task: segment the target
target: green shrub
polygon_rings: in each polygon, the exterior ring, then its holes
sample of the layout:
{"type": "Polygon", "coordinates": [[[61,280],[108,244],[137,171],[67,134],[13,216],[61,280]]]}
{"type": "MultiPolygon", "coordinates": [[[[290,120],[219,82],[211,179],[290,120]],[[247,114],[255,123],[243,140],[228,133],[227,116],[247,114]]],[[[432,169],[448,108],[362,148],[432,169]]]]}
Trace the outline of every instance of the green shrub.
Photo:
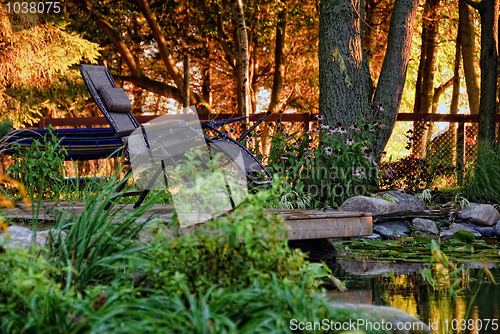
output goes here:
{"type": "Polygon", "coordinates": [[[477,149],[476,155],[473,161],[467,164],[463,187],[462,186],[461,192],[469,201],[476,202],[481,202],[500,203],[500,148],[489,145],[480,145],[477,149]]]}
{"type": "MultiPolygon", "coordinates": [[[[98,293],[93,293],[94,299],[90,298],[83,301],[78,305],[79,314],[89,325],[89,332],[124,333],[155,333],[159,331],[169,333],[276,333],[294,333],[290,328],[290,322],[293,318],[302,321],[316,321],[320,322],[324,319],[331,319],[337,322],[347,322],[351,319],[361,319],[367,317],[358,312],[347,309],[337,309],[330,305],[323,295],[309,293],[305,283],[294,286],[286,286],[279,278],[271,277],[266,284],[256,281],[237,291],[218,287],[213,285],[204,293],[193,294],[185,285],[180,285],[180,293],[156,294],[139,299],[133,289],[122,289],[108,288],[98,293]],[[92,310],[99,295],[112,296],[97,310],[92,310]]],[[[339,333],[334,330],[326,331],[303,331],[303,333],[339,333]]],[[[366,333],[376,333],[376,331],[366,331],[366,333]]]]}
{"type": "Polygon", "coordinates": [[[59,273],[46,259],[29,253],[25,250],[16,248],[5,249],[0,246],[0,319],[10,316],[10,323],[2,322],[2,328],[4,332],[11,332],[5,329],[9,327],[23,325],[25,319],[23,319],[31,308],[29,300],[35,296],[53,289],[58,289],[58,285],[54,279],[59,273]]]}
{"type": "Polygon", "coordinates": [[[17,153],[13,155],[14,163],[9,166],[7,170],[8,175],[24,184],[31,198],[38,196],[45,197],[58,197],[64,185],[64,158],[67,154],[66,148],[59,148],[60,139],[59,141],[50,128],[49,131],[44,137],[45,146],[37,140],[33,141],[32,145],[21,150],[20,145],[16,143],[17,147],[17,153]]]}
{"type": "MultiPolygon", "coordinates": [[[[180,283],[185,283],[191,292],[205,293],[214,284],[235,291],[246,287],[256,279],[267,281],[274,275],[283,278],[286,282],[295,283],[301,281],[307,269],[307,264],[301,252],[289,250],[285,238],[285,225],[274,213],[264,211],[264,203],[269,194],[261,192],[256,195],[249,195],[247,202],[237,208],[227,216],[206,223],[192,232],[175,237],[159,232],[156,240],[146,252],[147,263],[136,263],[136,270],[145,272],[150,280],[155,283],[155,287],[169,291],[180,291],[180,283]]],[[[308,287],[318,286],[320,282],[311,276],[306,283],[308,287]]]]}

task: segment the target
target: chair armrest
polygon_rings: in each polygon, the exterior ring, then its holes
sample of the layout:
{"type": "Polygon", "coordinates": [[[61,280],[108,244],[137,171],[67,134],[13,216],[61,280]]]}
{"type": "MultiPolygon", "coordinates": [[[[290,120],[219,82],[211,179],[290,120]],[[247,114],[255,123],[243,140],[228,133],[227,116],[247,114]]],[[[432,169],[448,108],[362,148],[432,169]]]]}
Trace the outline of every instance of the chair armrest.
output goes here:
{"type": "Polygon", "coordinates": [[[135,129],[128,130],[116,132],[115,134],[115,138],[120,138],[130,136],[137,128],[135,129]]]}
{"type": "MultiPolygon", "coordinates": [[[[150,132],[161,130],[173,130],[185,127],[187,127],[187,123],[184,121],[176,121],[168,123],[167,123],[142,126],[140,127],[150,132]]],[[[115,133],[115,137],[118,138],[129,136],[136,130],[140,128],[135,128],[137,129],[134,129],[122,131],[115,133]]]]}

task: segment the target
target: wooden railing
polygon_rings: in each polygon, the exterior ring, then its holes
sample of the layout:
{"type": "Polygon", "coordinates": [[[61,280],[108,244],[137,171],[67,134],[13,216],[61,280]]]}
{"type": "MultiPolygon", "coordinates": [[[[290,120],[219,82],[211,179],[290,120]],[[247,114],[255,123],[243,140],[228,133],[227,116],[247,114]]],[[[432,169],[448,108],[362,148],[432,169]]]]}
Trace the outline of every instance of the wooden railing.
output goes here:
{"type": "MultiPolygon", "coordinates": [[[[397,117],[397,121],[420,121],[443,122],[466,123],[478,123],[478,115],[461,115],[414,113],[399,113],[397,117]]],[[[46,129],[49,125],[56,126],[90,126],[107,125],[109,124],[104,117],[81,117],[76,118],[41,118],[38,124],[34,125],[40,129],[46,129]]],[[[284,122],[296,122],[309,124],[314,121],[317,114],[272,114],[264,122],[272,122],[280,119],[284,122]]],[[[239,117],[239,114],[220,114],[215,116],[215,120],[229,119],[239,117]]],[[[144,123],[160,116],[135,116],[139,123],[144,123]]],[[[208,114],[203,114],[198,116],[201,121],[208,121],[208,114]]],[[[259,116],[254,117],[250,117],[250,121],[258,120],[259,116]]],[[[496,115],[496,122],[500,122],[500,115],[496,115]]],[[[175,118],[175,115],[169,116],[165,116],[175,118]]]]}
{"type": "MultiPolygon", "coordinates": [[[[89,126],[110,125],[104,117],[79,117],[77,118],[41,118],[38,124],[34,125],[40,129],[44,129],[51,125],[55,127],[80,126],[89,126]]],[[[271,122],[280,119],[284,122],[289,122],[306,123],[306,125],[313,121],[316,114],[272,114],[264,122],[271,122]]],[[[230,119],[239,117],[239,114],[220,114],[211,119],[219,120],[230,119]]],[[[135,116],[140,125],[160,116],[135,116]]],[[[208,120],[208,114],[199,115],[199,120],[204,121],[208,120]]],[[[175,119],[177,115],[161,115],[164,117],[175,119]]],[[[257,121],[261,116],[250,117],[250,121],[257,121]]]]}

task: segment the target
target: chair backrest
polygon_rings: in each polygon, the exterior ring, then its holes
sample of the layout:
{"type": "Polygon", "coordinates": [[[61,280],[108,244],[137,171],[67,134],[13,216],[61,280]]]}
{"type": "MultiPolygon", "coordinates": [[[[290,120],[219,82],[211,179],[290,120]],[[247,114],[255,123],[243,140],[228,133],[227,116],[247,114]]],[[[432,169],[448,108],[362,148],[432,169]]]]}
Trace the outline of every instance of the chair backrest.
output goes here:
{"type": "MultiPolygon", "coordinates": [[[[130,130],[138,128],[140,125],[130,111],[122,111],[118,112],[110,110],[106,107],[105,100],[99,91],[113,91],[117,87],[109,71],[105,66],[91,65],[80,65],[80,70],[85,83],[91,95],[99,108],[112,127],[116,132],[130,130]]],[[[121,140],[126,141],[126,137],[121,140]]]]}

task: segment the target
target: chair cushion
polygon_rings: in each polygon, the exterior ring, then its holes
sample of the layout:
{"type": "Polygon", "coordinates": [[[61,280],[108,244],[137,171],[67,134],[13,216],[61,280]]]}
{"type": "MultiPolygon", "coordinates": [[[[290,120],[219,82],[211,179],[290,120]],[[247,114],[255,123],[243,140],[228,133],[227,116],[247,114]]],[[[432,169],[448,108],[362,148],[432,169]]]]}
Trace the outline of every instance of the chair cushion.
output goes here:
{"type": "Polygon", "coordinates": [[[129,99],[125,91],[121,88],[109,87],[99,86],[98,90],[103,100],[107,110],[110,112],[121,112],[125,113],[131,111],[131,104],[129,99]]]}

